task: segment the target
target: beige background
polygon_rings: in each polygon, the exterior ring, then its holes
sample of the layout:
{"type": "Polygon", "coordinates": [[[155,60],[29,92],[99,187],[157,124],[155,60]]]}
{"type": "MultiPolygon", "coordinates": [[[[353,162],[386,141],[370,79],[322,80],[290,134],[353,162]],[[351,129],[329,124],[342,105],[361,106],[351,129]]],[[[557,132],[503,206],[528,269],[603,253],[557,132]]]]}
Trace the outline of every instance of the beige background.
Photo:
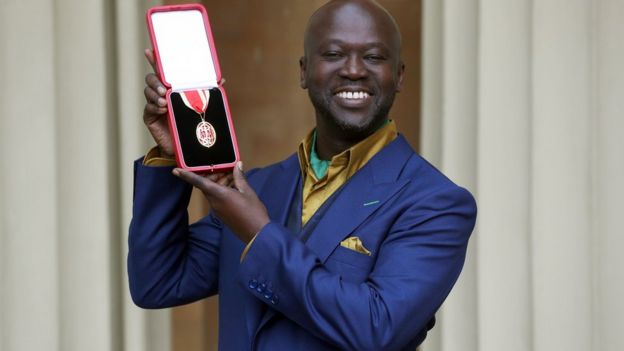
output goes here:
{"type": "MultiPolygon", "coordinates": [[[[440,321],[424,346],[424,350],[624,350],[621,329],[624,324],[624,259],[618,252],[624,243],[620,221],[624,191],[624,116],[624,81],[623,0],[423,0],[422,106],[413,115],[422,115],[420,132],[402,121],[412,115],[401,111],[400,128],[418,143],[423,154],[455,180],[469,187],[477,197],[481,213],[463,276],[439,315],[440,321]]],[[[27,350],[170,350],[173,342],[171,311],[141,311],[129,302],[124,265],[132,195],[132,163],[151,143],[141,123],[143,76],[147,69],[140,52],[147,45],[143,13],[154,1],[0,0],[0,303],[0,351],[27,350]]],[[[261,119],[256,132],[242,130],[247,123],[236,123],[250,163],[263,164],[288,154],[311,124],[303,120],[305,95],[294,87],[283,101],[281,92],[252,87],[248,76],[274,77],[272,70],[289,70],[287,60],[273,64],[265,50],[245,44],[243,31],[256,32],[268,9],[275,13],[289,7],[292,14],[305,13],[312,2],[301,0],[263,10],[254,2],[233,2],[233,23],[246,16],[255,20],[216,39],[221,54],[227,55],[227,43],[241,46],[258,66],[248,71],[235,72],[223,62],[229,89],[241,84],[248,90],[232,95],[235,116],[256,116],[261,119]],[[294,116],[284,122],[284,132],[275,132],[268,121],[272,114],[294,116]],[[266,107],[258,92],[268,94],[280,104],[266,107]],[[259,135],[272,135],[271,143],[265,143],[259,135]],[[245,111],[246,101],[257,108],[245,111]]],[[[284,31],[258,32],[258,45],[269,48],[284,31]]],[[[399,1],[386,1],[397,12],[407,11],[399,1]]],[[[289,29],[283,42],[298,46],[289,29]]],[[[401,99],[418,100],[420,96],[402,94],[401,99]]]]}

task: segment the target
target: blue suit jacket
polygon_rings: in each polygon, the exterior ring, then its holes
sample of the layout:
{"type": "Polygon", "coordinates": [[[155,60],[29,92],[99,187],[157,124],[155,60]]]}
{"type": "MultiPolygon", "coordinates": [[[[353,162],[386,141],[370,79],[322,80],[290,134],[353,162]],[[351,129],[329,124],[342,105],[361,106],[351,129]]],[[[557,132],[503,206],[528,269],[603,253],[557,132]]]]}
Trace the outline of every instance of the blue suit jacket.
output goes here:
{"type": "Polygon", "coordinates": [[[192,188],[169,173],[172,169],[164,167],[144,167],[139,160],[135,166],[135,190],[133,217],[130,228],[128,266],[131,294],[136,304],[145,308],[159,308],[183,304],[218,293],[220,307],[219,344],[221,350],[413,350],[425,337],[428,324],[454,284],[463,266],[467,244],[476,216],[476,205],[470,193],[453,183],[413,151],[400,136],[376,155],[346,183],[305,243],[285,227],[292,199],[299,188],[301,173],[296,155],[274,165],[247,173],[248,180],[268,209],[272,222],[262,229],[242,263],[239,256],[246,245],[211,215],[188,227],[186,209],[192,188]],[[358,236],[371,255],[361,254],[341,246],[340,242],[350,236],[358,236]]]}

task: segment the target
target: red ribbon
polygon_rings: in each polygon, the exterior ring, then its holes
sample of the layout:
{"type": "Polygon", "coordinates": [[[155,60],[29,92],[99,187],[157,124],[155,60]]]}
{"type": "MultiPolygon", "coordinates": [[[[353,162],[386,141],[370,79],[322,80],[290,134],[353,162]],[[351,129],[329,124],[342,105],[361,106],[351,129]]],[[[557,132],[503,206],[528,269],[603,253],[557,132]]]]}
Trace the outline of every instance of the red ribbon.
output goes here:
{"type": "Polygon", "coordinates": [[[201,115],[206,111],[208,104],[210,96],[209,90],[190,90],[188,91],[180,92],[183,101],[186,106],[192,109],[201,115]]]}

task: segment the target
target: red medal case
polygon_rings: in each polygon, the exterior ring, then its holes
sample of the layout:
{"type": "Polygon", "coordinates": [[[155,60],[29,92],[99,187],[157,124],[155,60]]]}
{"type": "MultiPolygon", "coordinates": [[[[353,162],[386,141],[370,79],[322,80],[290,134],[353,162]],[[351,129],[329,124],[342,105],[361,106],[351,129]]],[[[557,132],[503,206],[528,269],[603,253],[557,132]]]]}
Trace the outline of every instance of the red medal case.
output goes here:
{"type": "Polygon", "coordinates": [[[176,153],[176,160],[179,167],[196,172],[221,172],[231,170],[239,159],[239,152],[225,91],[221,84],[222,78],[207,13],[204,7],[199,4],[176,5],[153,7],[146,14],[149,33],[157,64],[158,74],[161,80],[168,90],[166,94],[168,105],[168,118],[176,153]],[[198,113],[186,106],[180,93],[201,89],[210,91],[210,97],[205,114],[205,122],[210,123],[216,136],[214,144],[209,147],[203,146],[199,137],[198,126],[203,120],[198,113]]]}

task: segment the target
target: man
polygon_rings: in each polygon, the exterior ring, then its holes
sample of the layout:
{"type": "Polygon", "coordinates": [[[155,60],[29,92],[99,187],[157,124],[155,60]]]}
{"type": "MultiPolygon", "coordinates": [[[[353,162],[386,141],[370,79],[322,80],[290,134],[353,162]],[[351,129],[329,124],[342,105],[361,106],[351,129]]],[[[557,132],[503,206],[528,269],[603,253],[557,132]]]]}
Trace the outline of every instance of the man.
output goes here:
{"type": "Polygon", "coordinates": [[[145,121],[159,147],[136,164],[134,212],[130,230],[128,266],[132,299],[143,308],[160,308],[187,303],[218,293],[220,306],[219,346],[224,350],[414,350],[424,339],[434,320],[434,315],[455,282],[463,265],[468,239],[474,225],[476,209],[473,197],[441,174],[412,150],[403,137],[398,135],[388,113],[403,81],[404,66],[400,58],[401,38],[393,18],[373,0],[334,0],[321,7],[311,18],[305,33],[304,54],[300,61],[302,88],[307,89],[316,113],[316,128],[303,140],[298,153],[277,164],[243,174],[241,164],[230,174],[204,177],[177,169],[149,166],[172,157],[173,149],[163,115],[166,110],[162,86],[154,74],[147,77],[145,121]],[[202,190],[211,205],[212,214],[188,227],[186,211],[192,184],[202,190]]]}

